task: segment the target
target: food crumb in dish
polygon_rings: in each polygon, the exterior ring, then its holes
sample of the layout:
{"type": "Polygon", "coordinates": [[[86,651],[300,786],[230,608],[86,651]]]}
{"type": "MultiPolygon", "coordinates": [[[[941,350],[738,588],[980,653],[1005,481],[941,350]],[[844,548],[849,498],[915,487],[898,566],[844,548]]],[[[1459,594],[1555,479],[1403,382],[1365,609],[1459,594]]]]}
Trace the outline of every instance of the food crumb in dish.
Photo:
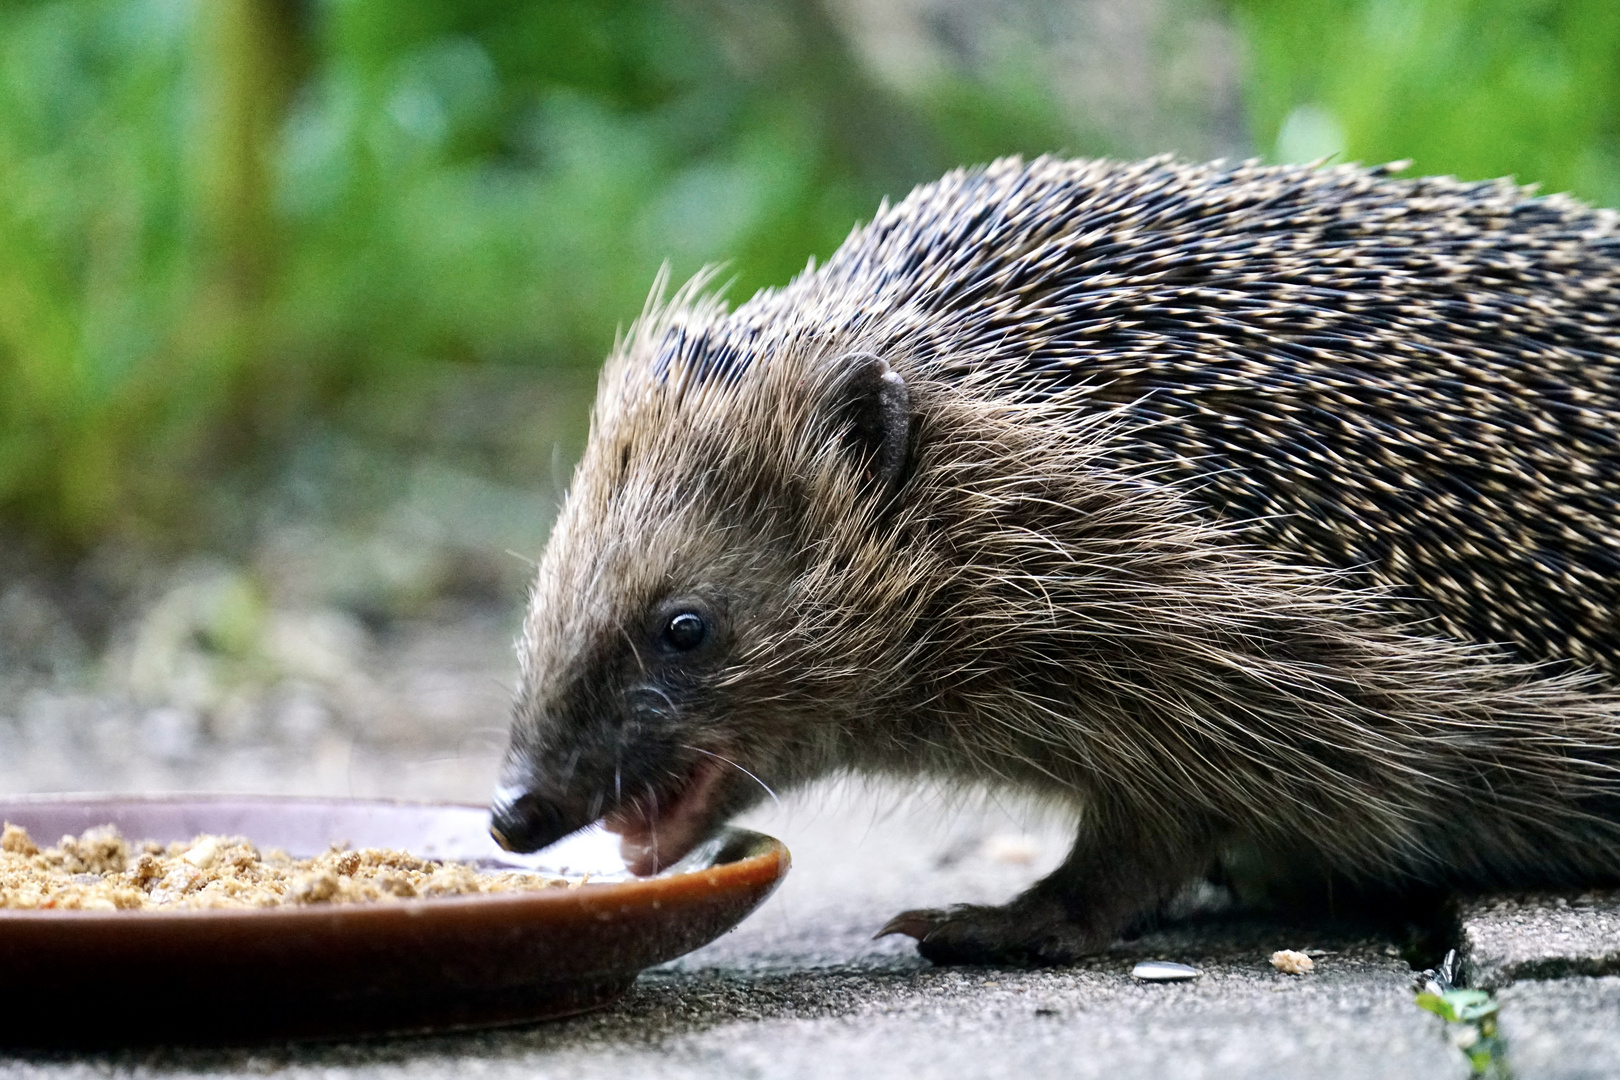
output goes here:
{"type": "Polygon", "coordinates": [[[164,846],[151,841],[131,842],[110,825],[93,828],[42,850],[23,827],[7,822],[0,834],[0,909],[111,910],[295,906],[386,901],[579,886],[583,881],[530,871],[481,869],[468,863],[430,860],[395,850],[335,848],[311,859],[294,859],[276,848],[262,852],[244,837],[205,835],[164,846]]]}

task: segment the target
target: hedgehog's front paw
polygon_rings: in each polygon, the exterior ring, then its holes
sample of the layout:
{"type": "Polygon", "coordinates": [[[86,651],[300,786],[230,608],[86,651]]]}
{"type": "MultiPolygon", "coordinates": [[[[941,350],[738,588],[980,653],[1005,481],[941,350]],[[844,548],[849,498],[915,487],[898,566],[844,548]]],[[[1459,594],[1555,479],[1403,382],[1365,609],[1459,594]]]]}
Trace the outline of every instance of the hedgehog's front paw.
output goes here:
{"type": "Polygon", "coordinates": [[[904,912],[889,921],[876,936],[900,933],[917,939],[919,953],[936,964],[995,964],[1030,967],[1067,964],[1105,948],[1114,936],[1077,922],[1056,903],[1016,903],[1001,907],[960,905],[945,909],[919,909],[904,912]]]}

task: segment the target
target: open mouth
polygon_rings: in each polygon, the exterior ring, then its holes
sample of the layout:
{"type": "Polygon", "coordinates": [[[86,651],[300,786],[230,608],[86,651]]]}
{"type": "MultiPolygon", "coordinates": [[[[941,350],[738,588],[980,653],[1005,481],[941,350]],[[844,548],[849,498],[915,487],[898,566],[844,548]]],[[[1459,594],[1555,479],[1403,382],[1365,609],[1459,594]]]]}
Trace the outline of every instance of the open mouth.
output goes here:
{"type": "Polygon", "coordinates": [[[621,854],[629,870],[636,875],[650,875],[676,862],[705,838],[713,818],[713,812],[723,793],[721,763],[710,757],[697,762],[682,784],[657,795],[636,800],[607,815],[603,821],[604,828],[621,836],[621,854]]]}

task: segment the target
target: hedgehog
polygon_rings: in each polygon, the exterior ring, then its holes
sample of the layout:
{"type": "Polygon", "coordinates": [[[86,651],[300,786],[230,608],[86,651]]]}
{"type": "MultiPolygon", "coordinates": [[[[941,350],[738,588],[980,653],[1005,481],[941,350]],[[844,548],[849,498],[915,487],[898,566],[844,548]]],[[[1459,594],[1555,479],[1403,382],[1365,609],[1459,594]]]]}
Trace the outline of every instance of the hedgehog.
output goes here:
{"type": "Polygon", "coordinates": [[[520,678],[491,828],[506,848],[532,851],[599,819],[619,834],[629,868],[644,875],[669,865],[760,798],[832,774],[1014,789],[1073,812],[1077,839],[1059,868],[1005,905],[905,911],[888,923],[935,962],[1059,964],[1099,951],[1240,851],[1329,881],[1452,891],[1620,882],[1620,313],[1620,215],[1504,181],[1399,178],[1405,165],[1312,167],[1039,159],[953,172],[879,212],[822,265],[729,311],[702,276],[666,299],[662,284],[603,369],[588,443],[540,563],[518,649],[520,678]]]}

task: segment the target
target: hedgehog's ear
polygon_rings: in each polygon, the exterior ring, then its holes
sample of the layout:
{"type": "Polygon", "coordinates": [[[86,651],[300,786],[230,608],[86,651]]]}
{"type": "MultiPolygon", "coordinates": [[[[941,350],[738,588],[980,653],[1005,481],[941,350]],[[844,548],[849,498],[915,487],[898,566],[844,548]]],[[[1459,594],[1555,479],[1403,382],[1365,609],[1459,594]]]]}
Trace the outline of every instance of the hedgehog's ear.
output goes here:
{"type": "Polygon", "coordinates": [[[903,480],[909,455],[910,436],[913,420],[910,393],[903,378],[881,357],[872,353],[857,352],[845,355],[836,363],[841,369],[833,398],[834,414],[837,422],[848,425],[847,440],[850,452],[866,464],[874,481],[885,494],[892,494],[903,480]]]}

